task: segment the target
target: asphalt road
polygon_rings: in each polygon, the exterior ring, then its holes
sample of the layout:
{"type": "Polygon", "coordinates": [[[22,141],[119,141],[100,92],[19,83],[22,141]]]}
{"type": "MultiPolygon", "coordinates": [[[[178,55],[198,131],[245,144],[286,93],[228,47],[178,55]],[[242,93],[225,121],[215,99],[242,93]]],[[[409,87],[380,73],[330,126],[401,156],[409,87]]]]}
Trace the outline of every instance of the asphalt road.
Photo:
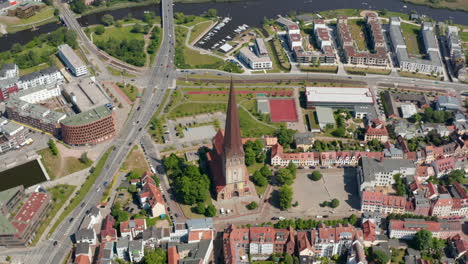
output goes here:
{"type": "MultiPolygon", "coordinates": [[[[133,113],[122,128],[120,128],[120,133],[118,138],[114,140],[114,148],[109,156],[102,172],[91,189],[88,194],[82,202],[84,206],[79,206],[73,210],[71,214],[61,223],[52,235],[50,239],[42,242],[36,247],[25,252],[26,256],[24,263],[35,263],[54,264],[61,263],[68,254],[72,246],[72,240],[74,232],[76,231],[85,215],[85,211],[101,202],[102,197],[103,183],[106,181],[110,182],[113,176],[118,170],[134,144],[139,142],[139,140],[146,131],[145,127],[161,103],[165,93],[174,82],[176,74],[173,64],[174,44],[173,4],[172,0],[162,0],[163,40],[158,54],[152,69],[148,74],[150,75],[148,84],[145,88],[139,110],[133,113]],[[53,241],[58,241],[57,245],[53,247],[53,241]]],[[[65,22],[78,32],[79,36],[86,41],[87,37],[83,36],[84,32],[80,28],[76,28],[76,20],[69,10],[65,8],[66,12],[61,12],[65,22]]]]}

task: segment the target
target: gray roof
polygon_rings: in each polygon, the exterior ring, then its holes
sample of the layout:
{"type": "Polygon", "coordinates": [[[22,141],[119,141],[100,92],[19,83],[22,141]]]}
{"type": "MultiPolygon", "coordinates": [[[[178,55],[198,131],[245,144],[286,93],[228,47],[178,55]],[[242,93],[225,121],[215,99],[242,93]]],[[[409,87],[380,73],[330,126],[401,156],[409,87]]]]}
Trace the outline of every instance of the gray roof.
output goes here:
{"type": "Polygon", "coordinates": [[[41,120],[44,123],[52,123],[56,124],[67,116],[63,113],[57,112],[49,109],[40,105],[30,104],[22,100],[15,98],[11,98],[7,101],[6,106],[11,108],[20,113],[19,115],[32,117],[32,118],[41,120]]]}
{"type": "Polygon", "coordinates": [[[75,237],[77,241],[79,241],[85,239],[93,239],[95,238],[95,234],[93,229],[80,229],[75,233],[75,237]]]}
{"type": "Polygon", "coordinates": [[[257,108],[258,112],[263,113],[270,113],[270,109],[269,102],[267,99],[258,99],[257,102],[257,108]]]}
{"type": "Polygon", "coordinates": [[[365,117],[369,120],[371,120],[377,118],[377,113],[374,106],[364,105],[355,105],[354,107],[354,111],[360,113],[366,113],[367,117],[365,117]]]}
{"type": "Polygon", "coordinates": [[[53,89],[57,88],[54,86],[43,84],[39,84],[39,85],[27,89],[21,90],[11,95],[10,98],[20,98],[27,95],[44,90],[53,89]]]}
{"type": "Polygon", "coordinates": [[[211,218],[202,218],[200,219],[190,219],[186,221],[187,226],[189,230],[206,229],[213,229],[213,219],[211,218]]]}
{"type": "Polygon", "coordinates": [[[89,214],[89,215],[96,216],[98,216],[100,214],[100,210],[95,206],[94,206],[90,209],[89,214]]]}
{"type": "Polygon", "coordinates": [[[170,236],[170,230],[169,228],[165,228],[152,226],[151,227],[143,231],[143,235],[142,236],[144,241],[151,239],[156,239],[158,240],[170,236]]]}
{"type": "Polygon", "coordinates": [[[116,243],[116,248],[127,248],[129,247],[129,243],[131,241],[127,238],[120,238],[116,243]]]}
{"type": "Polygon", "coordinates": [[[452,108],[460,108],[461,106],[460,102],[457,98],[449,96],[438,96],[437,101],[438,105],[443,107],[452,108]]]}
{"type": "Polygon", "coordinates": [[[196,243],[182,244],[178,244],[177,246],[177,250],[178,252],[190,250],[189,257],[180,260],[179,263],[189,264],[195,263],[199,263],[199,259],[204,259],[205,256],[208,252],[209,246],[211,242],[211,240],[201,240],[200,242],[196,243]],[[198,260],[197,262],[194,261],[198,260]]]}
{"type": "Polygon", "coordinates": [[[6,72],[6,71],[15,69],[16,68],[16,64],[12,63],[6,63],[8,64],[3,64],[1,68],[0,69],[0,76],[4,76],[6,72]]]}
{"type": "Polygon", "coordinates": [[[310,132],[305,132],[301,133],[296,133],[294,136],[294,140],[296,145],[311,145],[313,141],[312,137],[313,139],[314,134],[310,132]]]}
{"type": "Polygon", "coordinates": [[[31,73],[20,77],[19,80],[22,81],[28,81],[36,79],[42,76],[54,74],[53,73],[59,72],[58,68],[54,66],[51,66],[51,67],[34,72],[31,73]]]}
{"type": "Polygon", "coordinates": [[[375,180],[375,174],[381,172],[388,173],[396,170],[400,170],[404,168],[415,168],[415,165],[413,161],[404,159],[385,159],[380,162],[375,159],[364,157],[362,157],[360,165],[363,171],[364,182],[369,182],[375,180]]]}
{"type": "Polygon", "coordinates": [[[85,66],[84,62],[78,56],[68,44],[63,44],[59,46],[58,45],[58,49],[66,58],[73,66],[73,67],[77,68],[85,66]]]}
{"type": "Polygon", "coordinates": [[[90,244],[85,242],[86,243],[78,243],[76,244],[75,253],[76,255],[83,254],[89,254],[90,244]]]}
{"type": "Polygon", "coordinates": [[[319,123],[334,124],[335,124],[335,119],[333,114],[333,110],[331,108],[323,107],[316,107],[316,112],[317,118],[319,123]]]}
{"type": "Polygon", "coordinates": [[[128,246],[129,248],[129,252],[134,251],[141,251],[141,250],[143,246],[143,241],[141,240],[133,240],[131,241],[130,241],[128,246]]]}

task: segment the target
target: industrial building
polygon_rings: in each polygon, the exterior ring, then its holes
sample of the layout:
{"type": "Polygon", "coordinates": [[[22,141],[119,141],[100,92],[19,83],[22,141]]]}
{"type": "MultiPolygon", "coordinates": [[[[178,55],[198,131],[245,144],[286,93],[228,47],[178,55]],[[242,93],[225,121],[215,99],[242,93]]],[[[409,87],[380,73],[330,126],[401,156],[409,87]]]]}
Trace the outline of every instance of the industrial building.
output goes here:
{"type": "Polygon", "coordinates": [[[347,109],[354,110],[355,106],[359,105],[364,106],[369,106],[373,105],[374,101],[373,96],[368,88],[361,88],[339,87],[306,87],[307,107],[309,109],[318,106],[328,107],[336,109],[341,108],[347,109]]]}

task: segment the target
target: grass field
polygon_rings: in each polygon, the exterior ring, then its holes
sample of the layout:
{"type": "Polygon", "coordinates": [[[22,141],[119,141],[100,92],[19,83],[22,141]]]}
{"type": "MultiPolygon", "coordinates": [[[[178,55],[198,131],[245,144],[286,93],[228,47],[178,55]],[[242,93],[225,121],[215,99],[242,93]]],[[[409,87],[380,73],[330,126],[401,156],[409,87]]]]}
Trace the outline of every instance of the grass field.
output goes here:
{"type": "Polygon", "coordinates": [[[127,97],[133,102],[135,101],[139,93],[139,91],[137,87],[131,84],[128,84],[128,83],[124,85],[123,83],[117,83],[117,85],[122,92],[124,92],[127,97]]]}
{"type": "Polygon", "coordinates": [[[185,26],[190,27],[202,22],[208,21],[211,19],[204,17],[200,16],[196,16],[194,20],[188,23],[182,24],[180,24],[185,26]]]}
{"type": "Polygon", "coordinates": [[[50,7],[46,7],[41,10],[37,12],[34,16],[27,18],[21,19],[16,17],[4,18],[0,17],[0,22],[6,24],[7,26],[11,26],[29,24],[41,21],[42,20],[54,17],[54,8],[50,7]]]}
{"type": "Polygon", "coordinates": [[[365,68],[353,67],[345,67],[346,72],[350,73],[351,74],[366,74],[364,73],[374,74],[389,75],[391,72],[391,70],[383,69],[365,68]]]}
{"type": "Polygon", "coordinates": [[[135,33],[131,32],[131,31],[133,27],[131,26],[124,26],[119,28],[117,27],[109,27],[105,29],[105,32],[101,35],[99,35],[95,33],[93,35],[93,42],[95,43],[98,41],[107,40],[112,37],[113,39],[121,41],[122,40],[129,40],[133,39],[142,40],[144,39],[142,33],[135,33]]]}
{"type": "Polygon", "coordinates": [[[418,56],[424,54],[424,45],[420,32],[420,27],[415,25],[413,25],[406,23],[401,23],[401,25],[402,33],[406,43],[408,51],[411,55],[418,56]]]}
{"type": "Polygon", "coordinates": [[[248,113],[248,112],[241,108],[238,109],[239,113],[239,116],[241,131],[243,137],[259,137],[263,135],[272,135],[276,129],[265,125],[253,119],[248,113]]]}
{"type": "Polygon", "coordinates": [[[322,65],[317,67],[307,66],[302,66],[301,64],[300,69],[301,71],[310,72],[325,72],[336,73],[338,69],[338,66],[334,66],[322,65]]]}
{"type": "Polygon", "coordinates": [[[51,208],[46,217],[39,226],[36,230],[36,234],[34,240],[32,241],[32,245],[35,245],[38,241],[42,234],[45,230],[50,224],[56,214],[68,199],[76,188],[76,186],[62,184],[48,189],[48,191],[51,195],[51,208]]]}
{"type": "Polygon", "coordinates": [[[365,30],[365,24],[364,20],[360,19],[352,19],[348,20],[348,25],[352,36],[359,50],[363,51],[368,49],[367,48],[365,30]]]}
{"type": "Polygon", "coordinates": [[[441,77],[426,75],[427,74],[413,73],[405,71],[400,71],[399,74],[400,76],[413,78],[417,78],[433,80],[441,80],[441,77]]]}
{"type": "Polygon", "coordinates": [[[468,0],[451,0],[449,1],[445,0],[437,1],[433,2],[428,0],[404,0],[405,2],[409,2],[415,4],[423,5],[427,5],[436,8],[444,8],[453,10],[457,10],[468,11],[468,0]]]}
{"type": "Polygon", "coordinates": [[[150,170],[144,154],[140,147],[137,145],[135,145],[132,150],[128,155],[121,167],[121,171],[130,172],[130,171],[134,171],[141,175],[143,175],[145,172],[150,170]]]}
{"type": "Polygon", "coordinates": [[[199,24],[195,25],[192,29],[191,34],[189,39],[189,43],[191,43],[211,25],[213,23],[210,21],[204,21],[199,24]]]}
{"type": "Polygon", "coordinates": [[[20,69],[19,71],[19,75],[21,76],[44,69],[50,67],[50,65],[46,63],[43,63],[36,66],[30,68],[24,69],[20,69]]]}
{"type": "Polygon", "coordinates": [[[459,35],[461,40],[465,42],[468,42],[468,32],[461,32],[460,30],[459,35]]]}
{"type": "Polygon", "coordinates": [[[52,155],[52,154],[49,148],[38,150],[38,154],[42,156],[42,161],[51,179],[56,179],[87,168],[91,165],[89,164],[85,164],[81,162],[78,158],[72,157],[62,157],[60,153],[56,156],[52,155]]]}
{"type": "Polygon", "coordinates": [[[184,51],[184,55],[186,63],[195,67],[203,65],[214,64],[222,64],[223,62],[224,61],[219,58],[205,54],[201,54],[200,52],[187,48],[185,48],[184,51]]]}
{"type": "Polygon", "coordinates": [[[103,154],[101,158],[96,165],[93,171],[87,178],[85,182],[75,196],[69,206],[65,208],[65,209],[54,224],[50,230],[49,235],[54,233],[55,230],[62,221],[77,207],[86,196],[104,167],[106,161],[112,150],[112,147],[103,154]]]}
{"type": "Polygon", "coordinates": [[[132,78],[136,77],[136,75],[130,74],[126,72],[121,71],[110,66],[108,66],[107,69],[111,75],[121,77],[123,74],[123,76],[132,78]]]}

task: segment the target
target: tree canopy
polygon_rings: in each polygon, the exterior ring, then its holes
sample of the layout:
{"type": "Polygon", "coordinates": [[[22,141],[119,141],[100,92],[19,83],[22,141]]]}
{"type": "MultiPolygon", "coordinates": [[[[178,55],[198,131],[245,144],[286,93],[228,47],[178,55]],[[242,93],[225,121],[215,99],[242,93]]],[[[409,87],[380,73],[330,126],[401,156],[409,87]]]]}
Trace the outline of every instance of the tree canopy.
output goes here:
{"type": "Polygon", "coordinates": [[[293,188],[287,185],[283,185],[279,190],[279,206],[281,210],[285,210],[291,207],[292,206],[293,194],[293,188]]]}

